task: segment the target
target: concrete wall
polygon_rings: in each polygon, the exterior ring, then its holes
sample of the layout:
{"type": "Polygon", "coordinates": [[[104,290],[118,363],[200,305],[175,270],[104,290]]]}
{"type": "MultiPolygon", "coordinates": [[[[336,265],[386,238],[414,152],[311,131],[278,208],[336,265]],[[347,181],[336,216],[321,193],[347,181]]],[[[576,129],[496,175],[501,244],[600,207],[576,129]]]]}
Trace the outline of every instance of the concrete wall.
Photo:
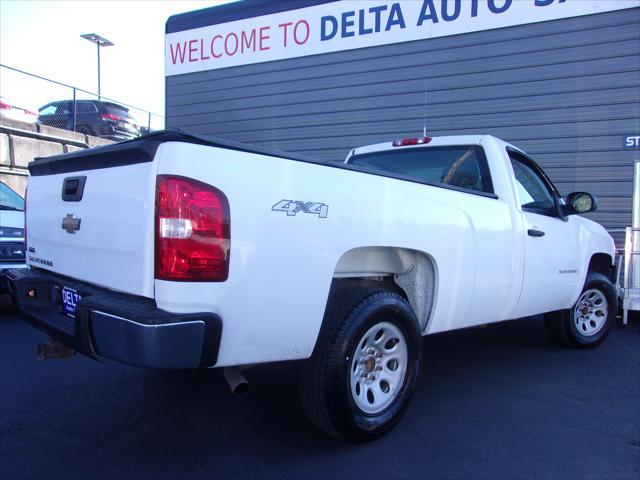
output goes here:
{"type": "Polygon", "coordinates": [[[75,132],[42,125],[33,124],[0,118],[0,180],[24,197],[28,174],[28,164],[35,158],[56,155],[94,146],[113,143],[112,141],[75,132]]]}

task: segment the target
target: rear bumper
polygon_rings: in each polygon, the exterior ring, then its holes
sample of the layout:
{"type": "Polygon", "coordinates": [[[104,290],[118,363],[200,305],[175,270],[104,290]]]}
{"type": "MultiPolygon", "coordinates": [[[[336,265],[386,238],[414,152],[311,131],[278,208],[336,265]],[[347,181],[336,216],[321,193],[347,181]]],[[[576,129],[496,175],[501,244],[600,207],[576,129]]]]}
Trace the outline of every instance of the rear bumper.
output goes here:
{"type": "Polygon", "coordinates": [[[192,368],[212,366],[216,363],[222,328],[222,321],[219,316],[211,313],[177,314],[158,309],[152,299],[113,292],[64,277],[32,269],[12,269],[7,272],[9,292],[23,317],[36,327],[70,347],[94,359],[108,358],[132,365],[151,368],[192,368]],[[63,287],[72,288],[82,296],[76,305],[75,318],[71,318],[63,313],[61,295],[63,287]],[[35,290],[35,298],[27,297],[27,290],[35,290]]]}

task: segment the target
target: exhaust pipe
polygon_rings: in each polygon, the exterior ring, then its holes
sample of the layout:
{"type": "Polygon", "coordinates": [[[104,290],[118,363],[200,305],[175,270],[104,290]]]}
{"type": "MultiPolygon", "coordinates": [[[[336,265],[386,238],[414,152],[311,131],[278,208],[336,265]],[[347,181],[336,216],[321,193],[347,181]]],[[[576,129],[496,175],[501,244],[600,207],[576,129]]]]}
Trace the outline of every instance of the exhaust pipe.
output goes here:
{"type": "Polygon", "coordinates": [[[247,380],[238,367],[224,367],[223,372],[224,376],[233,394],[237,396],[243,396],[247,394],[249,389],[249,385],[247,380]]]}
{"type": "Polygon", "coordinates": [[[42,342],[37,345],[37,358],[41,360],[56,359],[68,359],[76,354],[75,350],[60,342],[52,337],[48,337],[46,341],[42,342]]]}

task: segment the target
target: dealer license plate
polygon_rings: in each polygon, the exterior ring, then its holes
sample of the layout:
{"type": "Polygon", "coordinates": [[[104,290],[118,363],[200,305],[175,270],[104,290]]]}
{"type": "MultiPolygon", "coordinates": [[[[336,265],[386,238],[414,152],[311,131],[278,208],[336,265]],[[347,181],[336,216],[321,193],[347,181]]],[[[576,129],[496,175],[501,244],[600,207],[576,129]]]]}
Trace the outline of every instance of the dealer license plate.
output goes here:
{"type": "Polygon", "coordinates": [[[63,310],[66,315],[72,318],[75,318],[75,314],[77,302],[81,299],[81,297],[76,290],[68,287],[64,287],[61,292],[63,310]]]}

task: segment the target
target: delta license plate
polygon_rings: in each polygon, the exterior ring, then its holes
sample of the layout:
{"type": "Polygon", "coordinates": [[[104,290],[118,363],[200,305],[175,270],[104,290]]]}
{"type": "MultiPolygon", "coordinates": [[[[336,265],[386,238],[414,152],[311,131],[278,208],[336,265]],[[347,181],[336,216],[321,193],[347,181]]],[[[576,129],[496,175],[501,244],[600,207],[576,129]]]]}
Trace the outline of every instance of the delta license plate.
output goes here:
{"type": "Polygon", "coordinates": [[[76,290],[68,287],[63,287],[61,294],[62,299],[63,311],[66,315],[72,318],[75,318],[75,314],[77,302],[81,299],[81,297],[76,290]]]}

